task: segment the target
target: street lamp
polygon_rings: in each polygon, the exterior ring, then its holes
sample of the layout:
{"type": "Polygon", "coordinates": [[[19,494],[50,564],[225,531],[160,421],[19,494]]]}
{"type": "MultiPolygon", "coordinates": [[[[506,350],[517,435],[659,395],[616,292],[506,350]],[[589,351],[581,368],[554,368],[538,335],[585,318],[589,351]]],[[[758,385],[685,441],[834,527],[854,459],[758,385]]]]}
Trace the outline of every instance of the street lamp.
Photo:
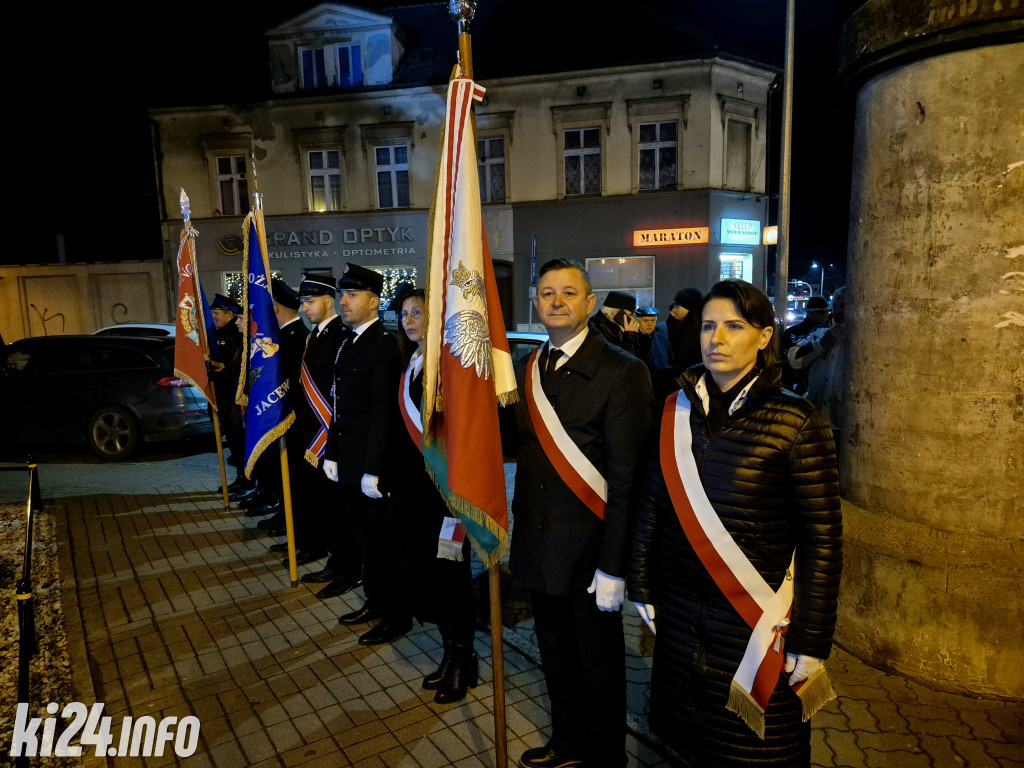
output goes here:
{"type": "Polygon", "coordinates": [[[811,268],[819,268],[821,271],[820,282],[819,295],[824,296],[823,288],[824,274],[824,266],[819,266],[816,262],[812,262],[811,268]]]}

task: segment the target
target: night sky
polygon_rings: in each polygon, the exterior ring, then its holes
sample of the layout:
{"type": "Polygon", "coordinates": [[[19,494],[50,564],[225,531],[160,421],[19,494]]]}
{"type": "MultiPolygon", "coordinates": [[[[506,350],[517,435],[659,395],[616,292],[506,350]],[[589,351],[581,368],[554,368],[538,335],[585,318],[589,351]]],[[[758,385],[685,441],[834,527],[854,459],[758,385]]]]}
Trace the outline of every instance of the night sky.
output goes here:
{"type": "MultiPolygon", "coordinates": [[[[16,231],[10,231],[0,264],[44,263],[56,260],[56,234],[63,233],[69,262],[160,258],[161,246],[149,132],[145,109],[156,106],[235,102],[264,98],[268,92],[266,30],[317,4],[283,0],[246,4],[194,3],[161,6],[166,15],[155,22],[152,12],[118,19],[87,5],[66,13],[55,28],[53,19],[38,19],[40,27],[54,30],[41,49],[39,41],[7,58],[18,75],[8,89],[26,121],[23,184],[16,231]],[[29,64],[47,49],[60,60],[57,69],[29,71],[29,64]]],[[[845,272],[852,137],[852,96],[844,91],[837,78],[836,53],[842,24],[863,0],[805,0],[797,4],[792,177],[790,276],[817,280],[819,273],[809,269],[812,259],[845,272]]],[[[785,58],[785,0],[637,0],[621,5],[624,14],[641,4],[652,13],[674,13],[680,25],[709,32],[723,50],[733,49],[781,69],[785,58]]],[[[573,52],[574,43],[583,43],[585,52],[613,45],[629,23],[597,10],[598,3],[564,0],[544,17],[544,4],[513,0],[477,0],[499,3],[523,36],[535,34],[545,52],[562,51],[574,62],[585,54],[573,52]]],[[[479,30],[473,30],[478,79],[487,82],[486,57],[478,53],[489,43],[479,30]]],[[[778,191],[778,148],[769,158],[770,186],[778,191]]],[[[367,0],[353,4],[372,9],[414,4],[367,0]]],[[[665,37],[651,40],[652,51],[664,50],[665,37]]]]}

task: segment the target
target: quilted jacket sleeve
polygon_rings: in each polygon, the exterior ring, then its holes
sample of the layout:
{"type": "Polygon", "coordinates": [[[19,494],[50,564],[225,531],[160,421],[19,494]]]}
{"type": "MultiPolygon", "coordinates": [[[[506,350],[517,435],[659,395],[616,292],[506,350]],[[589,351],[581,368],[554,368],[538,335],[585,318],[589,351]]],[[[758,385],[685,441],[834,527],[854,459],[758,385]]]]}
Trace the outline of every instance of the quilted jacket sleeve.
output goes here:
{"type": "Polygon", "coordinates": [[[786,652],[824,658],[829,656],[837,615],[838,594],[842,567],[842,521],[835,450],[831,430],[817,410],[810,412],[791,447],[787,462],[794,502],[795,564],[794,602],[791,622],[786,639],[786,652]]]}

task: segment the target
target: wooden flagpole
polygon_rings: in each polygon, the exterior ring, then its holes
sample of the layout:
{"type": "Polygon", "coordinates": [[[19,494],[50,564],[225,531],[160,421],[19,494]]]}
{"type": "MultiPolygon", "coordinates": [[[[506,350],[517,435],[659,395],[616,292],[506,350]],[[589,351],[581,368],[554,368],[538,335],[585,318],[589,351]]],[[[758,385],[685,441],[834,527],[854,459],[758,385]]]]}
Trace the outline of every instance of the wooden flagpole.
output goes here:
{"type": "MultiPolygon", "coordinates": [[[[507,768],[507,741],[504,662],[503,655],[503,631],[500,586],[500,564],[496,563],[488,569],[489,603],[492,652],[492,664],[494,711],[495,768],[507,768]]],[[[473,74],[472,46],[469,25],[475,13],[476,3],[472,0],[449,0],[449,13],[458,24],[459,58],[464,75],[472,80],[473,74]]],[[[475,129],[475,113],[472,117],[475,129]]]]}
{"type": "MultiPolygon", "coordinates": [[[[212,416],[219,463],[223,504],[225,510],[230,509],[230,504],[227,479],[226,478],[226,467],[217,407],[211,407],[212,416]]],[[[216,402],[215,385],[210,381],[210,391],[214,398],[214,403],[216,402]]]]}

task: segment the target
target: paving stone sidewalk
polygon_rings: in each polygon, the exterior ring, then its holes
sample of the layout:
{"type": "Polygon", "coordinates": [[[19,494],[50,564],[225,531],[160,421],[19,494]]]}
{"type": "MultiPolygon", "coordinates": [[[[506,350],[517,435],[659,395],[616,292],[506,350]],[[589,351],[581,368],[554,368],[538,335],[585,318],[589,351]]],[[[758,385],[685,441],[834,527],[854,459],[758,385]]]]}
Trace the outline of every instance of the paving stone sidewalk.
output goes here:
{"type": "MultiPolygon", "coordinates": [[[[62,551],[61,572],[76,690],[83,702],[101,701],[116,725],[123,717],[196,715],[202,722],[199,751],[179,763],[189,768],[259,766],[493,766],[493,693],[489,634],[478,632],[476,643],[481,659],[481,684],[459,705],[438,706],[419,681],[441,658],[439,639],[433,627],[418,627],[391,646],[369,648],[356,644],[359,632],[337,624],[337,616],[361,604],[359,592],[324,602],[307,586],[294,587],[255,520],[223,509],[215,492],[219,480],[212,452],[123,464],[39,463],[45,505],[58,515],[62,551]]],[[[1024,766],[1024,705],[941,693],[868,666],[839,648],[828,663],[839,698],[814,718],[813,765],[882,768],[1024,766]]],[[[507,725],[510,766],[524,749],[544,744],[550,723],[543,679],[534,656],[531,620],[522,598],[511,588],[504,606],[507,725]]],[[[626,610],[630,707],[628,747],[632,767],[673,766],[675,761],[647,734],[644,714],[653,640],[631,607],[626,610]]],[[[110,766],[178,765],[171,754],[161,758],[109,758],[110,766]]]]}

